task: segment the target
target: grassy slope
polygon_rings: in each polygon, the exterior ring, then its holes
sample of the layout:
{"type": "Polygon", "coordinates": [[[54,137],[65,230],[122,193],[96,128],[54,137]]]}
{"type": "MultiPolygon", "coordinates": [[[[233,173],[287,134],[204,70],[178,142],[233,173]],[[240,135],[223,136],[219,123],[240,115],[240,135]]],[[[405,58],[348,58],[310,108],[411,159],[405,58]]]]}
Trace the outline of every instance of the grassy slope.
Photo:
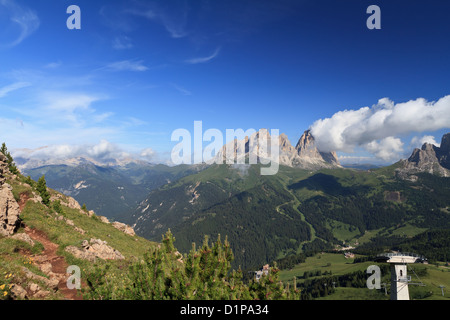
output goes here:
{"type": "MultiPolygon", "coordinates": [[[[90,217],[77,210],[62,206],[64,217],[73,221],[75,226],[86,231],[84,235],[76,231],[73,226],[68,225],[64,220],[54,220],[57,216],[55,211],[40,203],[28,201],[25,206],[20,216],[23,222],[27,226],[44,232],[51,241],[59,245],[58,254],[64,257],[69,265],[78,265],[82,271],[81,276],[83,282],[85,274],[94,268],[95,264],[75,258],[63,250],[69,245],[80,246],[81,242],[93,238],[104,240],[111,246],[122,253],[126,259],[142,257],[144,253],[157,244],[137,236],[130,236],[118,230],[111,225],[101,222],[97,216],[90,217]]],[[[39,254],[42,250],[42,245],[38,243],[33,248],[25,242],[4,237],[0,237],[0,286],[6,283],[5,289],[9,283],[16,283],[25,288],[30,282],[24,275],[22,269],[23,265],[38,275],[46,276],[26,257],[33,254],[39,254]]],[[[19,176],[18,180],[7,180],[13,188],[13,194],[18,199],[24,195],[32,195],[33,187],[23,182],[23,177],[19,176]]],[[[97,264],[108,263],[119,266],[123,261],[116,262],[99,260],[97,264]]],[[[51,295],[50,299],[61,299],[60,295],[51,295]]],[[[24,232],[24,228],[20,228],[17,233],[24,232]]],[[[53,195],[57,191],[50,190],[53,195]]],[[[1,290],[0,295],[4,295],[1,290]]]]}

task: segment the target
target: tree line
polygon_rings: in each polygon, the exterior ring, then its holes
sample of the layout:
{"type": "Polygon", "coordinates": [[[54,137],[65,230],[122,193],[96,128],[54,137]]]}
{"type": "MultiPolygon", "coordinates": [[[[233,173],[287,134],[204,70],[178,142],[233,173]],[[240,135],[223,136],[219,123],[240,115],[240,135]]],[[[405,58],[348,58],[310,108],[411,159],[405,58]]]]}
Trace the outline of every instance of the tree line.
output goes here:
{"type": "Polygon", "coordinates": [[[198,248],[194,243],[188,255],[181,255],[174,246],[175,238],[169,229],[163,237],[161,245],[156,247],[145,255],[144,259],[128,262],[126,266],[116,267],[110,262],[95,268],[87,277],[87,288],[83,289],[84,298],[96,300],[271,300],[300,299],[300,292],[295,283],[291,286],[283,284],[279,279],[279,269],[275,264],[259,280],[253,279],[247,284],[243,280],[243,273],[241,269],[231,271],[231,265],[234,255],[227,239],[222,243],[220,236],[211,246],[208,237],[205,236],[202,246],[198,248]]]}

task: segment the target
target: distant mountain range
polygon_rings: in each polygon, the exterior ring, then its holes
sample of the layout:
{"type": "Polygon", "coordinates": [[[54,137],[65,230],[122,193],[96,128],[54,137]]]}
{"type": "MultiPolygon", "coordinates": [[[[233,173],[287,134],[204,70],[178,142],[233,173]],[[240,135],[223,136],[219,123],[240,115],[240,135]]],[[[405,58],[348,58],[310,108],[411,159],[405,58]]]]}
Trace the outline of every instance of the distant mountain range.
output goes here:
{"type": "MultiPolygon", "coordinates": [[[[150,191],[163,185],[171,183],[182,177],[198,172],[206,168],[208,164],[171,166],[159,164],[151,164],[145,161],[137,160],[129,157],[121,159],[107,159],[97,160],[91,157],[59,158],[33,158],[32,153],[37,150],[20,150],[20,156],[14,158],[21,172],[37,181],[44,174],[49,187],[73,197],[78,201],[99,214],[113,219],[118,216],[125,216],[134,210],[150,191]]],[[[292,167],[311,169],[341,167],[335,153],[322,153],[317,150],[314,139],[309,131],[305,131],[294,149],[285,134],[279,135],[280,157],[280,164],[292,167]]],[[[256,148],[251,148],[250,142],[255,141],[246,137],[244,157],[249,157],[249,149],[258,152],[258,156],[268,156],[256,148]]],[[[226,149],[232,146],[237,157],[239,144],[235,141],[233,146],[228,143],[216,156],[221,157],[225,155],[226,149]]],[[[262,129],[255,134],[257,138],[261,135],[270,142],[271,138],[266,129],[262,129]]]]}
{"type": "MultiPolygon", "coordinates": [[[[377,245],[380,241],[390,241],[405,230],[413,234],[441,228],[450,228],[450,180],[448,175],[450,154],[450,134],[444,135],[440,147],[424,144],[421,149],[416,149],[409,158],[385,167],[346,168],[340,164],[334,152],[324,153],[318,150],[311,132],[306,130],[294,148],[284,134],[279,136],[280,158],[280,171],[274,176],[262,176],[259,170],[263,164],[213,164],[169,166],[135,162],[120,165],[100,166],[86,159],[72,159],[65,163],[42,166],[35,168],[22,164],[23,172],[36,180],[45,173],[48,186],[73,197],[101,215],[124,222],[134,227],[137,234],[149,239],[159,241],[167,229],[171,229],[176,239],[177,249],[188,252],[192,242],[201,243],[205,234],[214,238],[219,234],[228,237],[233,247],[236,267],[255,268],[291,254],[313,250],[331,249],[351,242],[357,244],[363,239],[377,245]],[[370,239],[363,238],[368,230],[372,235],[370,239]]],[[[252,150],[257,150],[260,158],[268,155],[251,146],[252,139],[247,138],[241,143],[234,142],[224,146],[217,156],[223,158],[228,148],[233,148],[233,153],[247,158],[252,150]]],[[[255,134],[271,139],[266,129],[255,134]]]]}
{"type": "Polygon", "coordinates": [[[70,159],[60,164],[50,164],[42,166],[34,167],[29,164],[20,167],[23,174],[28,175],[36,181],[44,174],[48,186],[58,191],[74,198],[81,204],[86,204],[87,208],[94,211],[98,214],[113,219],[120,215],[124,215],[133,211],[142,199],[152,190],[163,185],[168,184],[184,176],[195,173],[202,169],[202,165],[192,166],[183,165],[174,167],[159,164],[155,165],[143,162],[132,162],[122,165],[109,166],[99,165],[84,158],[70,159]]]}

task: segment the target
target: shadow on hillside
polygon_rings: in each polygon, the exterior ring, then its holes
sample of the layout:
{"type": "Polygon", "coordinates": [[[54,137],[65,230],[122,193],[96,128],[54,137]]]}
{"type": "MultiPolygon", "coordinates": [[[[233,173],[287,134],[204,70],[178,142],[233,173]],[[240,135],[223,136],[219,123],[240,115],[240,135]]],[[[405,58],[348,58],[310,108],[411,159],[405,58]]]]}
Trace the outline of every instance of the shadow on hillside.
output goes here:
{"type": "Polygon", "coordinates": [[[361,192],[364,187],[359,185],[357,186],[344,187],[337,179],[335,176],[329,175],[322,173],[318,173],[306,179],[290,185],[287,187],[292,190],[298,190],[304,188],[313,191],[321,191],[329,195],[336,196],[340,196],[355,195],[356,193],[361,192]]]}

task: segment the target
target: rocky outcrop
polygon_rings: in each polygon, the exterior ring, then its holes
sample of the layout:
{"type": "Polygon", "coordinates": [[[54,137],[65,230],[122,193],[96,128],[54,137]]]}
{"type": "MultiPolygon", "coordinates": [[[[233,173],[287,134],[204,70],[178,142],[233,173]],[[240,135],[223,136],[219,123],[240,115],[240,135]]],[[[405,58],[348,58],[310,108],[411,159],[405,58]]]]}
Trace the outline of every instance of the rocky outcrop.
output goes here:
{"type": "MultiPolygon", "coordinates": [[[[78,210],[82,210],[82,208],[80,204],[73,198],[69,196],[63,195],[58,193],[56,194],[55,194],[50,197],[50,201],[60,201],[61,204],[69,208],[78,210]]],[[[83,213],[85,213],[84,210],[83,213]]]]}
{"type": "Polygon", "coordinates": [[[20,213],[20,209],[18,204],[13,195],[11,186],[6,183],[5,173],[6,174],[8,170],[6,161],[6,157],[0,153],[0,234],[6,236],[12,235],[17,229],[19,225],[20,221],[19,217],[20,213]]]}
{"type": "MultiPolygon", "coordinates": [[[[278,138],[279,148],[279,155],[278,164],[287,166],[312,170],[324,168],[332,168],[341,167],[335,152],[320,152],[317,148],[314,137],[308,129],[303,134],[294,148],[285,134],[280,134],[278,138]]],[[[271,137],[268,130],[262,129],[241,141],[236,140],[228,143],[218,152],[216,156],[211,162],[222,163],[226,163],[227,151],[232,148],[234,159],[239,159],[243,162],[248,163],[251,157],[262,163],[261,159],[270,159],[271,137]],[[262,144],[259,143],[260,139],[265,142],[262,144]]]]}
{"type": "Polygon", "coordinates": [[[440,148],[430,143],[424,143],[420,150],[419,148],[414,149],[410,157],[406,160],[400,160],[400,167],[396,171],[396,175],[400,178],[413,181],[417,180],[417,176],[415,174],[422,172],[439,175],[445,177],[450,177],[450,133],[446,133],[442,138],[440,148]]]}
{"type": "Polygon", "coordinates": [[[12,235],[16,231],[19,226],[20,221],[19,217],[20,213],[20,208],[12,193],[11,188],[8,184],[4,184],[4,185],[0,187],[0,234],[7,236],[12,235]]]}
{"type": "Polygon", "coordinates": [[[119,222],[114,222],[113,221],[112,226],[121,231],[131,236],[135,236],[135,232],[133,228],[123,223],[119,222]]]}
{"type": "Polygon", "coordinates": [[[35,244],[35,243],[28,234],[24,233],[17,233],[10,237],[13,239],[19,240],[27,243],[32,246],[36,245],[35,244]]]}
{"type": "Polygon", "coordinates": [[[6,180],[5,175],[6,171],[8,167],[6,162],[6,158],[0,151],[0,187],[4,184],[6,180]]]}
{"type": "Polygon", "coordinates": [[[90,241],[85,240],[82,242],[81,249],[75,246],[69,246],[64,249],[73,255],[77,258],[95,262],[98,258],[106,260],[119,260],[124,259],[124,256],[117,250],[109,246],[106,241],[103,241],[99,239],[90,239],[90,241]]]}
{"type": "Polygon", "coordinates": [[[48,278],[43,276],[38,275],[32,272],[28,269],[26,267],[22,267],[22,271],[23,271],[26,278],[30,280],[37,281],[41,282],[42,283],[49,288],[55,291],[58,289],[58,285],[60,281],[60,277],[58,275],[51,272],[51,265],[46,269],[40,270],[44,273],[47,274],[48,278]]]}
{"type": "Polygon", "coordinates": [[[108,218],[103,216],[98,216],[98,217],[103,223],[110,224],[110,222],[108,218]]]}

